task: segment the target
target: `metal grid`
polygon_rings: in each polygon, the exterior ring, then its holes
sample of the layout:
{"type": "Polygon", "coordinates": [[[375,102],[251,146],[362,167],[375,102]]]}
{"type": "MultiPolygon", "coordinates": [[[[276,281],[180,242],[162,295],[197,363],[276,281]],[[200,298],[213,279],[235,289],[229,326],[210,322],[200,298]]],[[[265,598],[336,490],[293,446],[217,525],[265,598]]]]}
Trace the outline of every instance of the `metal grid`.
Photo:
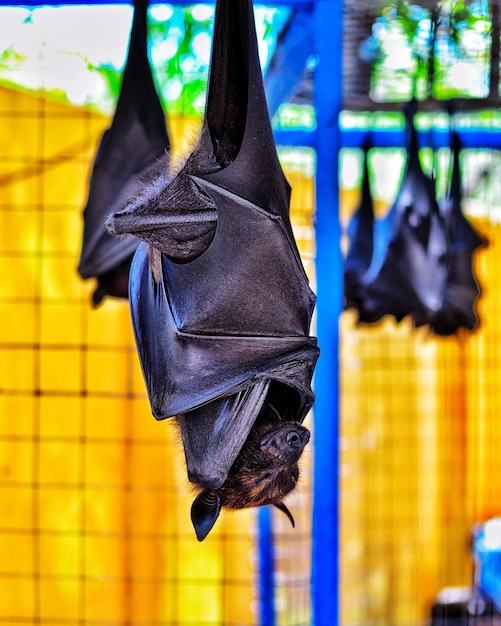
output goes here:
{"type": "MultiPolygon", "coordinates": [[[[413,626],[428,624],[437,594],[446,587],[470,587],[472,571],[470,544],[473,525],[499,514],[501,500],[499,442],[499,395],[496,389],[501,363],[499,328],[499,229],[497,210],[496,174],[490,177],[491,182],[476,188],[472,184],[485,166],[492,173],[499,171],[499,152],[470,150],[462,153],[466,187],[471,191],[464,205],[477,228],[488,237],[489,247],[478,251],[474,265],[483,290],[478,309],[481,323],[477,331],[447,338],[434,336],[424,329],[415,330],[405,321],[399,324],[388,318],[372,327],[356,326],[353,311],[342,315],[341,392],[341,622],[344,626],[381,625],[413,626]]],[[[344,210],[349,214],[355,198],[348,190],[344,196],[344,210]]],[[[387,176],[398,176],[398,170],[387,167],[387,176]]]]}
{"type": "MultiPolygon", "coordinates": [[[[255,624],[259,622],[259,565],[255,548],[257,535],[254,511],[223,514],[209,540],[199,545],[188,517],[192,499],[178,437],[171,424],[152,419],[132,336],[127,302],[107,301],[97,311],[90,308],[92,285],[82,283],[76,272],[81,236],[81,212],[85,199],[90,168],[100,134],[110,121],[104,117],[48,101],[42,94],[33,96],[6,89],[0,89],[0,183],[2,191],[0,201],[0,503],[0,623],[61,625],[124,624],[172,625],[255,624]]],[[[276,547],[275,584],[280,597],[275,603],[276,620],[285,626],[309,623],[309,507],[310,483],[307,469],[302,491],[291,504],[297,521],[295,532],[280,520],[273,523],[276,547]]],[[[312,175],[290,172],[294,187],[293,208],[299,241],[311,270],[312,175]]],[[[180,143],[188,121],[169,120],[173,139],[180,143]]]]}

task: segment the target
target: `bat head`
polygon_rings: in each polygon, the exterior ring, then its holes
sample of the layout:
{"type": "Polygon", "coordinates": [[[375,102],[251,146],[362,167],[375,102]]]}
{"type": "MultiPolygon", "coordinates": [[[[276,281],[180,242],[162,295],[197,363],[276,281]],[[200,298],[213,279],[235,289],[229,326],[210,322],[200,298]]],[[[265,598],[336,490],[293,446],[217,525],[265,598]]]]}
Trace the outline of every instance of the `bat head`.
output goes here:
{"type": "Polygon", "coordinates": [[[260,413],[241,451],[235,460],[223,485],[219,489],[204,488],[193,502],[191,513],[192,520],[199,542],[205,538],[215,523],[222,507],[238,509],[272,504],[284,512],[294,526],[293,518],[282,499],[295,488],[299,477],[298,461],[310,437],[309,431],[296,421],[283,421],[272,404],[266,403],[260,413]]]}

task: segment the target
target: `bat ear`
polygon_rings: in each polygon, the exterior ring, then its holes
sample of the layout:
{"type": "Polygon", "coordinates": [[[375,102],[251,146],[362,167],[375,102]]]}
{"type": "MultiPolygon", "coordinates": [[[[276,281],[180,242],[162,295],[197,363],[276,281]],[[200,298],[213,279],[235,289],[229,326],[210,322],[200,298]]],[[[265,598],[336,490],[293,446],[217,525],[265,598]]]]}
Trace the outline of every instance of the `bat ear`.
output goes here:
{"type": "Polygon", "coordinates": [[[295,522],[293,517],[290,511],[287,507],[282,501],[281,503],[275,504],[274,505],[275,507],[285,513],[291,523],[291,524],[294,529],[295,525],[295,522]]]}
{"type": "Polygon", "coordinates": [[[192,505],[191,512],[191,517],[198,541],[203,541],[210,531],[218,518],[221,508],[221,503],[219,495],[215,490],[205,489],[195,499],[192,505]]]}

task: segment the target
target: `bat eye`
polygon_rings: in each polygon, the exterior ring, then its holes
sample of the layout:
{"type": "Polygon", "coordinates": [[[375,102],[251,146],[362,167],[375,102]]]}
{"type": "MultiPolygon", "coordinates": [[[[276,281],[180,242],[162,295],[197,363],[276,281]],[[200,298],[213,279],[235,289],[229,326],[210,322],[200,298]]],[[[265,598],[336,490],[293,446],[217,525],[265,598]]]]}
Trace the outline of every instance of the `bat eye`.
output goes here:
{"type": "Polygon", "coordinates": [[[260,476],[256,482],[255,481],[255,486],[258,486],[268,481],[272,478],[273,474],[271,471],[267,471],[264,475],[260,476]]]}
{"type": "Polygon", "coordinates": [[[298,433],[294,431],[291,431],[287,436],[286,440],[287,440],[288,445],[295,448],[295,447],[299,447],[301,444],[301,440],[298,433]]]}

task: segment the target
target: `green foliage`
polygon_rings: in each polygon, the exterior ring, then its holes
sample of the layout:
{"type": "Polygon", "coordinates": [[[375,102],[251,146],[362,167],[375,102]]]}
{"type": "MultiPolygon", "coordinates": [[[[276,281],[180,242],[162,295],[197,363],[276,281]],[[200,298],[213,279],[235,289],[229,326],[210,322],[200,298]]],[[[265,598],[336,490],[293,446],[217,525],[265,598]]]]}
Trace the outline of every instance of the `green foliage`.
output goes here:
{"type": "Polygon", "coordinates": [[[171,7],[172,12],[168,20],[157,19],[153,10],[150,14],[149,30],[151,45],[151,54],[156,70],[156,76],[160,91],[169,112],[188,115],[199,114],[205,93],[209,58],[212,17],[212,10],[203,12],[201,17],[191,8],[171,7]]]}
{"type": "Polygon", "coordinates": [[[386,4],[374,24],[370,44],[373,54],[373,69],[371,95],[377,100],[408,100],[413,94],[422,99],[430,95],[444,99],[460,96],[485,97],[489,92],[488,80],[489,76],[491,19],[487,0],[444,0],[434,12],[405,0],[398,0],[386,4]]]}
{"type": "MultiPolygon", "coordinates": [[[[38,91],[42,89],[49,97],[78,105],[85,105],[111,114],[119,93],[128,37],[127,19],[133,15],[129,5],[114,5],[95,17],[98,7],[84,5],[80,7],[52,8],[43,7],[0,8],[0,32],[3,36],[0,42],[0,84],[38,91]],[[88,26],[92,19],[108,19],[110,24],[103,29],[113,33],[114,21],[120,17],[120,38],[115,29],[116,44],[102,39],[98,45],[88,26]],[[86,22],[85,36],[78,38],[78,43],[60,36],[62,23],[68,32],[79,28],[79,19],[86,22]],[[103,43],[109,44],[110,59],[100,55],[105,47],[103,43]],[[12,28],[1,29],[2,21],[13,24],[12,28]],[[25,55],[19,51],[30,50],[25,55]],[[36,68],[32,62],[37,59],[36,68]],[[10,32],[13,38],[9,41],[10,32]]],[[[167,4],[152,4],[149,10],[149,54],[159,94],[170,114],[199,115],[203,109],[210,54],[214,4],[207,5],[175,6],[167,4]]],[[[256,12],[256,23],[263,52],[268,59],[275,44],[277,35],[288,14],[288,9],[257,7],[256,12]]]]}

